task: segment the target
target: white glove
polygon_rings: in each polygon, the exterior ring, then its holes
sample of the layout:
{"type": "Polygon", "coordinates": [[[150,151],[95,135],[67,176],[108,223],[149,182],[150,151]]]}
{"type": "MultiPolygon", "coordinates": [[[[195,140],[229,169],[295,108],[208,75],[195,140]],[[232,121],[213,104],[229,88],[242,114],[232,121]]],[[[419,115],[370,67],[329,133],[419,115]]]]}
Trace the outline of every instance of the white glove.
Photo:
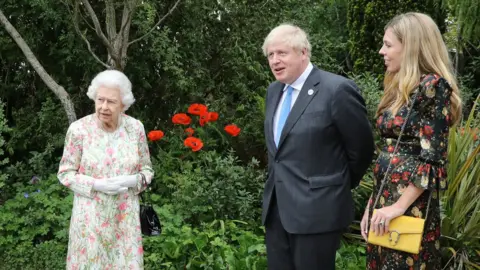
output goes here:
{"type": "Polygon", "coordinates": [[[122,175],[110,178],[107,179],[108,182],[114,183],[122,187],[129,188],[137,187],[138,182],[136,173],[133,175],[122,175]]]}
{"type": "Polygon", "coordinates": [[[117,194],[126,192],[129,189],[126,187],[124,187],[113,181],[109,181],[109,179],[99,179],[94,181],[93,189],[97,191],[102,192],[108,195],[117,195],[117,194]]]}

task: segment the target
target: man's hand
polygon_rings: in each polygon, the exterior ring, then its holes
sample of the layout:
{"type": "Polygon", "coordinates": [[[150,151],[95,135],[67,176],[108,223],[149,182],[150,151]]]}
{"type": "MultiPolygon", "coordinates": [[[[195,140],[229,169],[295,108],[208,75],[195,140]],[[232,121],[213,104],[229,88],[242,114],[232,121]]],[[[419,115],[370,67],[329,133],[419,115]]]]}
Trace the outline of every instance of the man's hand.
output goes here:
{"type": "Polygon", "coordinates": [[[126,192],[129,189],[126,187],[124,187],[114,182],[110,181],[107,180],[109,179],[98,179],[94,181],[93,189],[95,190],[104,193],[108,195],[115,195],[126,192]]]}

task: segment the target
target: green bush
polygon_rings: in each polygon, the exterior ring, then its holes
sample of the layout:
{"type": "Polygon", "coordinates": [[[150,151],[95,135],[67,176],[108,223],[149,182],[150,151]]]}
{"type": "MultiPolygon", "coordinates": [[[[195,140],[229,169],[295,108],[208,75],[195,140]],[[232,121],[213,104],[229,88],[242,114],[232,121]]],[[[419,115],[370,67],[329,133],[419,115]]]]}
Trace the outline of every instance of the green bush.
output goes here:
{"type": "Polygon", "coordinates": [[[365,247],[354,244],[354,245],[343,242],[339,250],[337,250],[336,259],[336,269],[354,270],[365,269],[366,265],[365,247]]]}
{"type": "Polygon", "coordinates": [[[153,189],[152,201],[173,204],[176,212],[182,216],[192,225],[197,225],[203,222],[211,222],[215,220],[229,220],[238,219],[250,223],[258,223],[261,210],[261,196],[266,175],[264,170],[260,168],[258,163],[254,158],[246,166],[241,163],[232,151],[222,155],[214,151],[193,153],[190,160],[184,158],[178,168],[169,167],[172,163],[171,157],[158,158],[154,166],[157,173],[164,178],[157,179],[165,187],[169,194],[167,198],[163,198],[153,189]]]}
{"type": "Polygon", "coordinates": [[[72,197],[64,187],[59,183],[55,174],[47,178],[18,191],[16,196],[6,201],[0,209],[0,260],[0,269],[61,269],[65,262],[68,238],[68,230],[71,213],[72,197]]]}
{"type": "Polygon", "coordinates": [[[197,227],[192,227],[184,223],[178,215],[173,213],[176,207],[171,205],[166,205],[156,209],[161,219],[163,227],[163,231],[161,237],[148,237],[144,238],[145,262],[145,269],[243,269],[266,269],[266,254],[263,235],[260,236],[251,231],[245,230],[245,222],[230,220],[228,221],[216,220],[208,224],[202,224],[197,227]]]}
{"type": "Polygon", "coordinates": [[[480,257],[477,251],[480,250],[480,142],[477,140],[480,135],[478,129],[480,125],[479,108],[480,96],[478,96],[469,116],[459,127],[455,127],[450,130],[448,156],[449,163],[447,169],[448,181],[449,187],[443,194],[440,199],[442,207],[442,234],[441,243],[445,257],[444,263],[456,269],[461,269],[464,267],[468,269],[476,269],[480,262],[480,257]]]}
{"type": "Polygon", "coordinates": [[[375,74],[369,73],[364,73],[360,74],[351,74],[351,79],[357,84],[361,91],[361,93],[365,101],[366,106],[369,119],[373,129],[376,129],[376,117],[375,117],[378,105],[383,94],[383,88],[381,80],[380,82],[380,77],[376,77],[375,74]]]}
{"type": "Polygon", "coordinates": [[[3,136],[5,134],[10,131],[7,125],[7,122],[4,116],[3,110],[4,106],[1,100],[0,101],[0,205],[2,205],[4,200],[6,199],[5,191],[5,183],[7,179],[8,175],[8,174],[4,173],[4,166],[9,163],[9,159],[4,157],[5,151],[5,140],[3,136]]]}

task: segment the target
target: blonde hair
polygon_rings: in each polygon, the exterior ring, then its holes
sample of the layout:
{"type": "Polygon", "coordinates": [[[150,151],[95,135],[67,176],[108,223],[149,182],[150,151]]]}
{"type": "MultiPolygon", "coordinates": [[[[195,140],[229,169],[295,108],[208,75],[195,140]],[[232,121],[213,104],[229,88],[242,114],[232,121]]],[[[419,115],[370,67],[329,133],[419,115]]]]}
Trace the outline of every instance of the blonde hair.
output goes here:
{"type": "Polygon", "coordinates": [[[290,24],[281,24],[273,29],[267,36],[263,44],[262,49],[265,56],[268,54],[267,50],[268,46],[274,43],[281,43],[291,47],[296,50],[299,51],[306,49],[308,57],[311,57],[311,45],[309,41],[306,33],[302,29],[297,26],[290,24]]]}
{"type": "Polygon", "coordinates": [[[403,46],[402,60],[400,69],[397,73],[386,72],[384,82],[384,93],[377,110],[377,116],[381,115],[385,110],[390,110],[394,116],[402,106],[408,103],[410,94],[415,90],[419,83],[422,74],[434,73],[444,78],[448,82],[452,89],[451,102],[451,108],[452,124],[456,123],[461,118],[461,102],[460,95],[449,57],[447,49],[437,25],[429,16],[421,13],[408,12],[395,17],[385,26],[385,30],[391,29],[403,46]]]}

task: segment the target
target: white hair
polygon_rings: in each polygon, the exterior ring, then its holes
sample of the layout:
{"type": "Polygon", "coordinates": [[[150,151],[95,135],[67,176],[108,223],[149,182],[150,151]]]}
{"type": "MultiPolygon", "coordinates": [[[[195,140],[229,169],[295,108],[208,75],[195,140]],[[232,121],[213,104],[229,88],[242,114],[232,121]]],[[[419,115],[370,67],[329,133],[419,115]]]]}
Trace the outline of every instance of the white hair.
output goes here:
{"type": "Polygon", "coordinates": [[[281,24],[273,29],[266,38],[262,47],[263,52],[266,57],[268,53],[267,50],[269,45],[273,43],[280,43],[285,44],[291,47],[296,50],[301,51],[306,48],[308,57],[311,57],[311,45],[308,39],[306,32],[297,26],[290,24],[281,24]]]}
{"type": "Polygon", "coordinates": [[[126,111],[135,101],[132,91],[132,85],[130,81],[125,74],[117,70],[106,70],[96,75],[88,88],[87,95],[89,98],[95,101],[97,93],[98,87],[118,88],[120,91],[121,101],[124,106],[124,111],[126,111]]]}

